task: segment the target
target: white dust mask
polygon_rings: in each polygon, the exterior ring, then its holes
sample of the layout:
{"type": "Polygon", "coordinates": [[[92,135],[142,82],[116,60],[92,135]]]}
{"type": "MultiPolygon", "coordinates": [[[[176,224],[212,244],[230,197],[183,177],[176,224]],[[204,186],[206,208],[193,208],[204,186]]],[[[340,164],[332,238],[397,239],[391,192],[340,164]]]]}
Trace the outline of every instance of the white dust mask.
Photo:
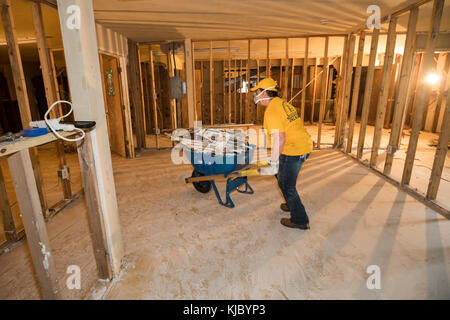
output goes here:
{"type": "Polygon", "coordinates": [[[273,98],[258,98],[259,96],[263,94],[263,92],[264,92],[270,89],[275,88],[275,86],[273,86],[268,88],[267,88],[262,91],[258,94],[254,96],[254,103],[257,104],[262,101],[265,100],[270,100],[273,98]]]}

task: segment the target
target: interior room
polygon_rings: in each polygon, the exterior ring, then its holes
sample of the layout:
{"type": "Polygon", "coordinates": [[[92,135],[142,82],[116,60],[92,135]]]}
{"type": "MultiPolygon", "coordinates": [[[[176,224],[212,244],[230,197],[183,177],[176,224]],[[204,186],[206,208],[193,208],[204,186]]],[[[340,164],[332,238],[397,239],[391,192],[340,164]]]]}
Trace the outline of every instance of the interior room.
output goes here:
{"type": "Polygon", "coordinates": [[[39,0],[0,0],[0,300],[41,299],[287,299],[450,299],[450,113],[450,0],[267,1],[39,0]],[[278,97],[290,104],[315,146],[301,169],[296,186],[309,217],[310,230],[288,229],[279,222],[290,214],[279,209],[285,198],[280,190],[278,176],[261,174],[275,152],[268,139],[266,106],[256,101],[254,91],[265,78],[275,80],[278,97]],[[205,131],[245,137],[245,146],[254,146],[244,165],[219,173],[202,172],[184,147],[205,131]],[[374,266],[381,276],[373,288],[368,284],[374,266]],[[39,126],[45,133],[31,136],[26,135],[39,126]]]}

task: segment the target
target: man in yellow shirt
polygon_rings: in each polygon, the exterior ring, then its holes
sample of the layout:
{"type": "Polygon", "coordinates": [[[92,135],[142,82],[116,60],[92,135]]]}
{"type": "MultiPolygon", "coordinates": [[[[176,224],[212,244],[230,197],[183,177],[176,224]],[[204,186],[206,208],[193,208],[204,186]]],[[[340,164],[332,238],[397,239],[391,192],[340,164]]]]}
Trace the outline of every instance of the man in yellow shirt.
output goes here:
{"type": "Polygon", "coordinates": [[[255,94],[254,100],[256,104],[260,104],[266,108],[264,115],[264,128],[267,133],[268,141],[271,146],[270,173],[276,175],[278,184],[287,203],[280,204],[282,211],[291,211],[291,219],[283,218],[280,221],[282,225],[292,228],[309,229],[309,220],[307,214],[296,189],[297,178],[300,170],[303,164],[309,156],[313,149],[313,142],[310,135],[306,130],[295,108],[284,100],[278,97],[278,91],[277,82],[270,78],[265,78],[258,83],[257,86],[251,89],[255,94]]]}

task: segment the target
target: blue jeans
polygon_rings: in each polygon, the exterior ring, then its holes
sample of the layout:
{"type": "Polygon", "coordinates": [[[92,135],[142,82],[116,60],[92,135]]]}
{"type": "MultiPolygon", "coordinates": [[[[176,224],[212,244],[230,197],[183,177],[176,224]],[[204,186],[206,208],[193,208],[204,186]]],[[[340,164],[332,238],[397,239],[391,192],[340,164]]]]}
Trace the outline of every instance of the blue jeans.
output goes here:
{"type": "Polygon", "coordinates": [[[309,153],[301,156],[290,156],[281,154],[279,158],[279,171],[277,177],[279,186],[286,201],[287,205],[291,211],[291,222],[298,224],[310,223],[305,209],[302,203],[296,188],[297,177],[303,164],[308,158],[310,155],[309,153]]]}

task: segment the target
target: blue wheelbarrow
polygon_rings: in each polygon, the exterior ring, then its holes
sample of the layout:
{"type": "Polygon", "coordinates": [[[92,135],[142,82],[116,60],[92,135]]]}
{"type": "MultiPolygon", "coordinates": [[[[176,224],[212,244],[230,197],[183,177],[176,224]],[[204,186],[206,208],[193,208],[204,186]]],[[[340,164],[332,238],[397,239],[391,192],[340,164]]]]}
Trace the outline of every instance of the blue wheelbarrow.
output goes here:
{"type": "Polygon", "coordinates": [[[229,194],[235,190],[240,193],[253,194],[254,192],[247,180],[247,176],[259,174],[259,167],[265,166],[265,163],[250,164],[253,158],[256,149],[255,145],[250,144],[245,152],[239,154],[225,155],[216,155],[213,162],[210,155],[206,155],[200,152],[195,152],[189,148],[184,149],[185,155],[190,161],[194,169],[191,177],[185,179],[185,183],[192,183],[195,189],[202,193],[208,193],[213,188],[218,201],[222,205],[229,208],[233,208],[235,206],[229,194]],[[225,202],[223,202],[215,182],[215,180],[226,180],[226,191],[225,202]]]}

